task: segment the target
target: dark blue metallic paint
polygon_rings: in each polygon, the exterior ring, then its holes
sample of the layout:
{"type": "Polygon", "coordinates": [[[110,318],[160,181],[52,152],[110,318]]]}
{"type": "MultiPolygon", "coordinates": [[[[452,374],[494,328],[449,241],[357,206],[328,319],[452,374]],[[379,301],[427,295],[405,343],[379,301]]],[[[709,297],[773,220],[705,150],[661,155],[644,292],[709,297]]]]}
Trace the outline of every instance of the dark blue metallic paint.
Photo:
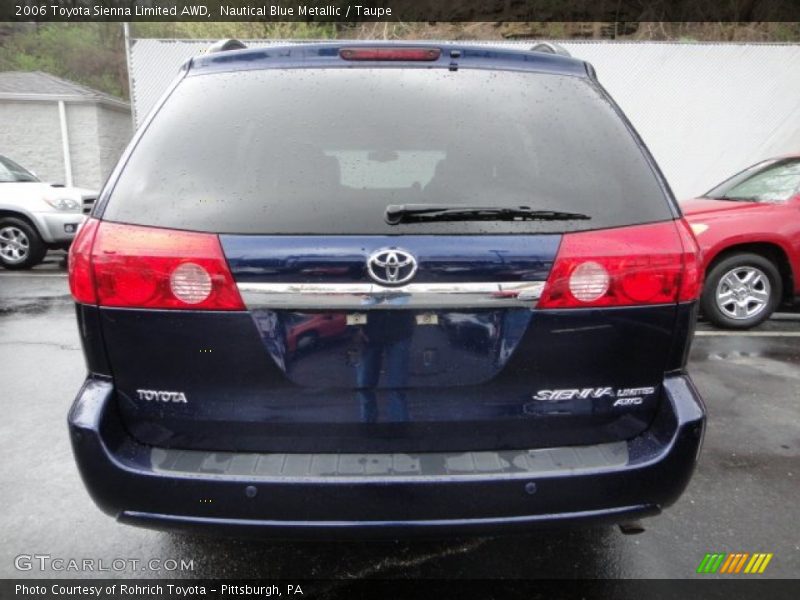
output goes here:
{"type": "MultiPolygon", "coordinates": [[[[646,429],[658,404],[658,393],[639,407],[611,407],[608,399],[562,405],[559,415],[533,410],[531,396],[539,389],[574,388],[604,386],[623,387],[658,386],[672,359],[673,332],[678,314],[694,310],[689,305],[612,309],[535,311],[525,334],[500,373],[485,384],[403,388],[404,411],[397,412],[398,391],[379,386],[358,389],[350,345],[341,343],[302,350],[290,360],[316,374],[315,351],[333,378],[348,372],[353,377],[351,386],[315,385],[311,375],[298,386],[270,356],[251,315],[244,313],[204,313],[103,309],[99,311],[110,362],[126,366],[115,375],[115,390],[126,426],[142,443],[201,449],[299,452],[352,451],[421,451],[512,448],[595,443],[630,438],[646,429]],[[186,404],[162,404],[137,399],[137,388],[174,389],[177,380],[190,401],[186,404]]],[[[475,339],[466,334],[452,346],[467,354],[475,339]]],[[[457,360],[445,352],[442,361],[457,360]]]]}
{"type": "Polygon", "coordinates": [[[664,399],[649,429],[628,442],[629,463],[625,467],[575,474],[568,477],[545,475],[522,479],[487,475],[456,481],[432,476],[427,480],[388,478],[320,482],[316,480],[164,475],[152,469],[152,448],[134,441],[123,427],[114,398],[113,383],[89,378],[81,391],[69,415],[71,441],[83,479],[99,508],[125,522],[162,528],[207,527],[234,533],[244,530],[286,536],[328,535],[332,532],[376,536],[494,532],[536,526],[543,523],[616,521],[655,514],[676,500],[689,481],[703,436],[704,411],[696,391],[684,375],[663,379],[664,399]],[[524,490],[530,480],[537,484],[534,496],[524,490]],[[257,493],[244,493],[252,485],[257,493]]]}
{"type": "Polygon", "coordinates": [[[502,310],[486,310],[474,312],[432,311],[371,311],[366,325],[347,326],[345,312],[306,313],[254,310],[252,314],[271,357],[291,381],[297,385],[322,389],[358,388],[365,391],[388,389],[404,394],[407,389],[487,384],[503,369],[528,327],[533,313],[528,308],[502,310]],[[434,326],[418,326],[415,318],[433,316],[439,323],[434,326]]]}
{"type": "Polygon", "coordinates": [[[366,271],[366,261],[371,253],[382,248],[400,248],[410,252],[418,260],[419,268],[413,283],[545,281],[561,241],[561,235],[437,236],[242,236],[222,235],[220,239],[235,279],[240,282],[297,283],[350,283],[371,281],[366,271]]]}

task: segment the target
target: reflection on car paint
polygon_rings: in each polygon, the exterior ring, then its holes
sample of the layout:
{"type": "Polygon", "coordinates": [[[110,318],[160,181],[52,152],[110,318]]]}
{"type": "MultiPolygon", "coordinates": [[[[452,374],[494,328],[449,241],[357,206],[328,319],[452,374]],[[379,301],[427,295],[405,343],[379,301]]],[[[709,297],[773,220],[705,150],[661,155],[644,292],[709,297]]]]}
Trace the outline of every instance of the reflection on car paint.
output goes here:
{"type": "Polygon", "coordinates": [[[340,312],[301,313],[288,311],[254,310],[253,316],[268,353],[277,366],[297,385],[315,387],[394,389],[398,388],[461,385],[471,385],[486,382],[497,374],[509,360],[527,328],[533,314],[529,309],[508,309],[461,312],[374,311],[368,314],[365,325],[347,326],[347,314],[340,312]],[[467,371],[460,367],[453,353],[473,355],[488,358],[467,371]],[[417,325],[417,318],[421,315],[436,321],[436,325],[417,325]]]}

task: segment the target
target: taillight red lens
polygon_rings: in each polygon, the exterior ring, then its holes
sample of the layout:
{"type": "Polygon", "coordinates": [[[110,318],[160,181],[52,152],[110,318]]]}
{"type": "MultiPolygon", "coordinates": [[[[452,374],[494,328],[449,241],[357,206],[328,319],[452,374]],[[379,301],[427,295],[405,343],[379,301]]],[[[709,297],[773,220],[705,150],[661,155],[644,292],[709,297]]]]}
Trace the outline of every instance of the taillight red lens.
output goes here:
{"type": "Polygon", "coordinates": [[[671,221],[662,223],[607,230],[565,234],[538,306],[543,309],[664,304],[695,299],[697,295],[697,277],[696,252],[687,251],[681,230],[685,223],[671,221]]]}
{"type": "Polygon", "coordinates": [[[339,50],[339,54],[342,59],[358,61],[436,61],[440,56],[442,51],[438,48],[365,48],[354,47],[356,48],[343,48],[339,50]]]}
{"type": "Polygon", "coordinates": [[[96,232],[91,252],[90,271],[93,275],[95,300],[90,300],[88,295],[81,298],[72,291],[79,302],[95,302],[102,306],[165,309],[218,310],[243,310],[244,306],[224,257],[218,238],[213,234],[168,230],[105,222],[95,223],[96,232]]]}
{"type": "Polygon", "coordinates": [[[82,225],[70,247],[68,258],[69,286],[73,298],[79,303],[93,304],[97,302],[94,279],[91,262],[91,250],[99,222],[95,219],[89,219],[82,225]]]}
{"type": "Polygon", "coordinates": [[[684,271],[678,298],[679,302],[684,302],[696,300],[699,298],[702,288],[703,280],[703,273],[701,257],[701,251],[689,224],[685,219],[681,219],[677,224],[680,237],[683,249],[683,257],[684,271]]]}

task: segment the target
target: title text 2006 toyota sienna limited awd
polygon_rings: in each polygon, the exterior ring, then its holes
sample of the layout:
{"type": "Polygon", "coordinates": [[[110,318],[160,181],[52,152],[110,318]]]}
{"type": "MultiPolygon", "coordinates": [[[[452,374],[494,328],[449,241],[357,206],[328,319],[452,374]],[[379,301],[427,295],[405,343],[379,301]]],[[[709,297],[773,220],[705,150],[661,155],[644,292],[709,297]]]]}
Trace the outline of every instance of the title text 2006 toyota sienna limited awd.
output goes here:
{"type": "Polygon", "coordinates": [[[586,62],[555,54],[451,45],[331,44],[217,51],[191,60],[132,141],[70,251],[70,281],[89,373],[68,417],[74,453],[84,481],[98,507],[124,522],[163,528],[261,529],[271,534],[441,534],[517,530],[547,522],[623,522],[657,513],[676,500],[688,483],[698,455],[705,421],[703,405],[685,369],[699,287],[696,244],[651,156],[586,62]]]}

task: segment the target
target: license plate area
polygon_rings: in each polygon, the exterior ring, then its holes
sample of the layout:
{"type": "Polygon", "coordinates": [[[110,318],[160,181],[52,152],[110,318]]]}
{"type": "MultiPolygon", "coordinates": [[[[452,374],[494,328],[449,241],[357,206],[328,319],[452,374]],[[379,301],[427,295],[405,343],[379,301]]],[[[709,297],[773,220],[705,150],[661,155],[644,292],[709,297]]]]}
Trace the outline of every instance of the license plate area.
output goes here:
{"type": "Polygon", "coordinates": [[[527,309],[477,310],[392,310],[303,312],[295,311],[255,311],[254,318],[269,355],[294,384],[315,388],[385,389],[482,384],[496,376],[506,363],[528,326],[533,313],[527,309]]]}

